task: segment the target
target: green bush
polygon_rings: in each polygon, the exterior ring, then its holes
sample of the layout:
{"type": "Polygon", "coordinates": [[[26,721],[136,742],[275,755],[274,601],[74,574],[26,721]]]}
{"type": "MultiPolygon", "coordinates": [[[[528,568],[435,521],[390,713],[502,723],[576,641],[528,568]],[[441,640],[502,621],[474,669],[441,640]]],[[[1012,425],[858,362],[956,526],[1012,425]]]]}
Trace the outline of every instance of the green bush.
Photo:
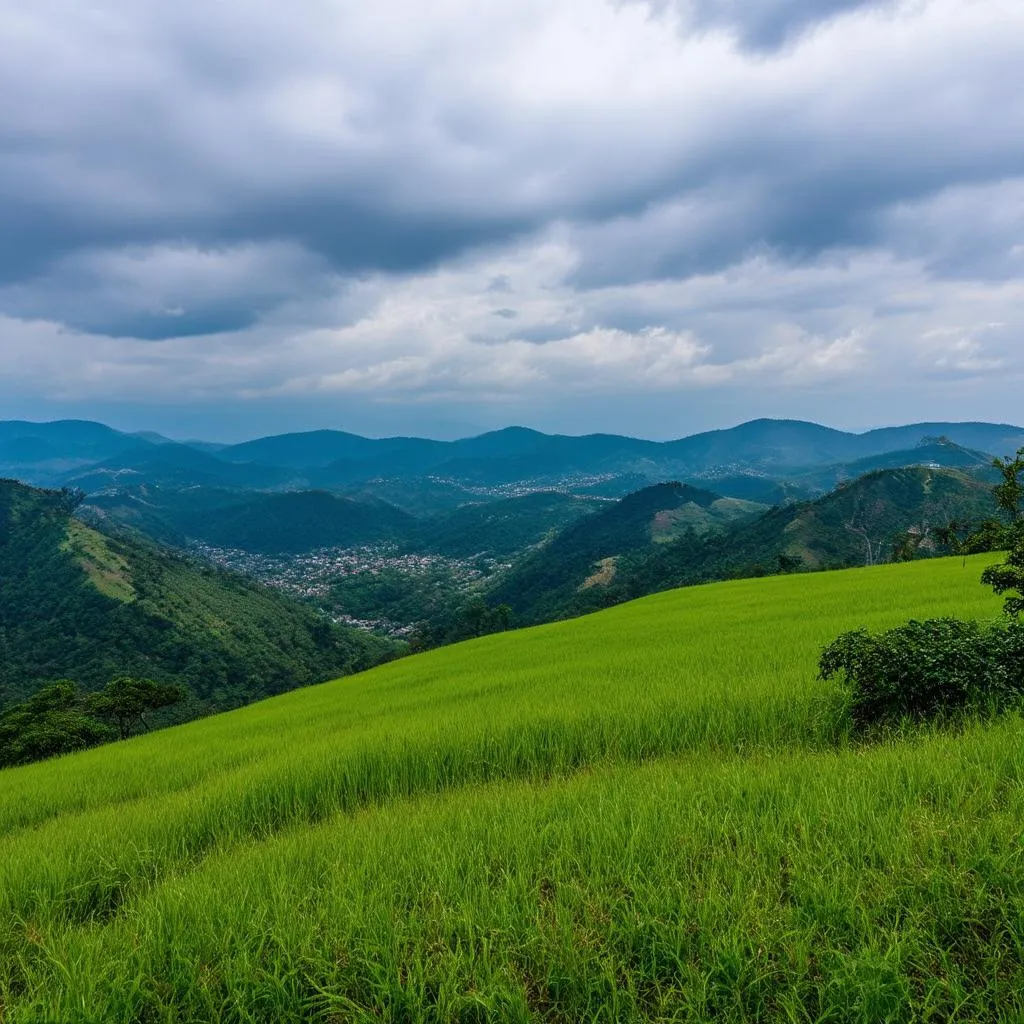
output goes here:
{"type": "Polygon", "coordinates": [[[819,676],[826,680],[839,676],[846,684],[852,721],[857,730],[909,720],[918,722],[960,714],[987,714],[1018,704],[1024,696],[1024,627],[1016,623],[989,625],[949,618],[910,622],[881,634],[872,634],[863,629],[842,634],[824,648],[819,661],[819,676]]]}

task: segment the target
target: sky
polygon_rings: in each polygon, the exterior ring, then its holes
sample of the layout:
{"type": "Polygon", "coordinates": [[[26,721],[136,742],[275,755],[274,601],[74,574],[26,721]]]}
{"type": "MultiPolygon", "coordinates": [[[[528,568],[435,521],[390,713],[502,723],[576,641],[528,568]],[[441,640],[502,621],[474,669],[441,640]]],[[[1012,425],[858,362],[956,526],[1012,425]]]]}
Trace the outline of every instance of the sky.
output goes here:
{"type": "Polygon", "coordinates": [[[0,0],[0,418],[95,418],[122,428],[222,440],[326,426],[378,435],[460,436],[515,423],[563,433],[606,431],[665,439],[763,416],[805,418],[852,430],[917,420],[1024,420],[1024,2],[1008,0],[446,0],[218,1],[0,0]]]}

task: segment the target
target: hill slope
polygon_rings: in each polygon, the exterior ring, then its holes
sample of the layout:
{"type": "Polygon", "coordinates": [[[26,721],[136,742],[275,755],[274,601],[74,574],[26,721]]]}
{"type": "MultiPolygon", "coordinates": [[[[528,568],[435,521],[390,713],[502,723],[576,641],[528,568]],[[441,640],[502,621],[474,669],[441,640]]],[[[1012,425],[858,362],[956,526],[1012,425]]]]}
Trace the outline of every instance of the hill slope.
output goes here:
{"type": "Polygon", "coordinates": [[[582,518],[598,512],[607,503],[555,492],[540,491],[529,495],[490,502],[466,505],[446,513],[437,514],[422,521],[408,542],[415,549],[435,552],[457,558],[464,558],[483,553],[496,557],[514,556],[539,543],[552,533],[582,518]]]}
{"type": "Polygon", "coordinates": [[[301,553],[327,547],[350,547],[406,538],[415,531],[416,521],[410,514],[369,495],[356,500],[321,491],[300,490],[277,493],[250,492],[210,487],[178,488],[140,485],[88,496],[83,514],[101,523],[108,521],[132,528],[160,542],[182,547],[192,542],[258,553],[301,553]]]}
{"type": "Polygon", "coordinates": [[[723,498],[712,492],[679,483],[665,483],[634,492],[598,513],[571,525],[512,570],[492,591],[492,601],[506,603],[520,615],[534,622],[556,617],[573,604],[580,590],[595,586],[603,587],[615,577],[619,560],[670,540],[675,533],[686,530],[702,533],[738,520],[751,519],[764,509],[762,505],[723,498]]]}
{"type": "Polygon", "coordinates": [[[934,530],[956,519],[976,521],[996,514],[990,485],[958,472],[922,467],[870,473],[818,499],[763,510],[763,506],[740,505],[743,512],[733,524],[723,519],[720,530],[685,529],[693,519],[661,544],[640,544],[641,535],[633,529],[634,544],[580,543],[568,533],[513,573],[496,588],[494,598],[504,600],[525,615],[548,618],[575,614],[672,587],[745,576],[758,576],[784,571],[830,569],[892,561],[895,546],[905,539],[906,552],[921,555],[937,553],[934,530]],[[574,552],[571,566],[560,556],[564,545],[574,552]],[[617,556],[613,564],[599,562],[614,550],[617,556]],[[541,559],[548,549],[557,555],[549,563],[541,559]]]}
{"type": "Polygon", "coordinates": [[[956,519],[976,521],[997,515],[990,485],[952,470],[915,467],[869,473],[815,501],[793,504],[773,509],[757,520],[703,541],[688,536],[651,553],[622,572],[620,599],[669,587],[734,577],[786,571],[839,568],[893,561],[895,547],[906,537],[909,541],[908,554],[931,555],[937,551],[935,530],[956,519]]]}
{"type": "Polygon", "coordinates": [[[333,495],[323,491],[298,491],[287,493],[249,496],[237,503],[202,514],[186,514],[179,516],[178,525],[190,538],[214,545],[264,553],[298,553],[326,547],[350,547],[401,538],[412,529],[415,522],[411,516],[382,501],[358,501],[333,495]]]}
{"type": "Polygon", "coordinates": [[[87,688],[98,688],[118,674],[130,674],[186,684],[206,707],[232,706],[373,664],[392,651],[390,645],[363,634],[326,625],[311,611],[257,585],[196,564],[136,539],[106,537],[71,517],[73,500],[66,494],[31,489],[11,481],[0,481],[0,703],[25,696],[46,680],[71,677],[87,688]]]}
{"type": "Polygon", "coordinates": [[[845,747],[841,729],[819,706],[835,689],[814,679],[819,646],[844,628],[890,626],[910,615],[994,615],[999,603],[976,582],[985,559],[956,560],[714,585],[664,594],[583,619],[460,645],[163,733],[0,775],[0,998],[10,1020],[180,1021],[490,1020],[915,1020],[925,1005],[935,1020],[1010,1020],[1024,1010],[1018,927],[1024,903],[1018,839],[1024,796],[1018,721],[873,748],[845,747]]]}

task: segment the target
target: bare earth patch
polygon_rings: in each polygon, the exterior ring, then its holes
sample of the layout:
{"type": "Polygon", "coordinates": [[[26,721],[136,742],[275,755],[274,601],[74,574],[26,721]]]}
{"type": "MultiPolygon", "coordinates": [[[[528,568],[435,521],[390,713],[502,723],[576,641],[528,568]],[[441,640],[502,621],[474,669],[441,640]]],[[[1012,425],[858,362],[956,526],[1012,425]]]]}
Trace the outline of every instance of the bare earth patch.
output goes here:
{"type": "Polygon", "coordinates": [[[606,586],[614,579],[616,571],[617,555],[601,559],[597,563],[597,570],[581,584],[579,589],[583,590],[598,586],[606,586]]]}

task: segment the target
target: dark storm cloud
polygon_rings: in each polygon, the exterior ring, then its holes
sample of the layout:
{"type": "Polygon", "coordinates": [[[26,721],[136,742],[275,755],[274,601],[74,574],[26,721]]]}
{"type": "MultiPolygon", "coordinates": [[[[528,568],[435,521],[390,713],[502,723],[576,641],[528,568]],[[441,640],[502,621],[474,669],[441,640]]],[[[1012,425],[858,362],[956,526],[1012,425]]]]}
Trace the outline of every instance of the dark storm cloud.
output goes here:
{"type": "Polygon", "coordinates": [[[237,331],[251,326],[263,315],[300,294],[308,300],[333,294],[329,265],[298,247],[279,243],[256,245],[249,243],[234,247],[203,248],[179,245],[133,246],[116,250],[83,250],[56,261],[44,275],[0,289],[0,307],[23,320],[53,320],[82,331],[114,337],[153,340],[237,331]]]}
{"type": "MultiPolygon", "coordinates": [[[[30,41],[44,58],[70,49],[69,65],[13,61],[6,74],[7,96],[22,94],[29,115],[8,108],[0,140],[0,221],[9,226],[0,249],[0,281],[60,287],[51,265],[76,251],[181,242],[199,247],[288,242],[324,258],[337,273],[418,271],[472,248],[536,230],[559,218],[587,227],[643,222],[645,211],[676,200],[710,203],[675,245],[650,245],[638,237],[606,273],[682,276],[726,265],[760,244],[807,257],[830,247],[878,242],[880,210],[965,180],[988,180],[1021,168],[1024,144],[1008,127],[1020,120],[1020,101],[1006,93],[1009,52],[991,54],[992,65],[956,82],[958,110],[942,113],[944,69],[923,55],[906,91],[891,51],[863,52],[847,69],[852,85],[821,68],[822,53],[805,59],[818,80],[805,83],[801,54],[766,70],[734,58],[706,118],[688,127],[689,106],[671,99],[671,81],[655,86],[663,113],[610,106],[597,122],[602,99],[566,107],[555,88],[542,120],[524,118],[513,74],[474,92],[460,78],[458,61],[474,62],[457,39],[428,40],[415,55],[358,54],[360,22],[351,45],[338,34],[336,51],[318,37],[360,21],[353,10],[314,8],[310,21],[242,22],[186,0],[173,16],[112,2],[114,25],[81,14],[62,25],[68,6],[49,0],[30,41]],[[891,77],[893,94],[872,88],[864,73],[891,77]]],[[[768,46],[872,3],[704,0],[687,10],[691,26],[729,28],[750,46],[768,46]]],[[[243,326],[259,316],[229,302],[210,313],[209,326],[243,326]]],[[[139,329],[147,336],[175,330],[173,324],[140,310],[139,329]]],[[[652,32],[636,43],[656,46],[655,57],[670,70],[671,50],[652,32]]],[[[76,314],[72,325],[102,331],[103,312],[76,314]]],[[[493,25],[522,28],[523,20],[498,13],[493,25]]],[[[110,331],[134,330],[127,314],[111,320],[110,331]]],[[[604,252],[584,253],[584,264],[608,264],[604,252]]],[[[677,60],[701,60],[699,47],[677,60]]],[[[845,45],[840,35],[821,49],[845,45]]]]}

